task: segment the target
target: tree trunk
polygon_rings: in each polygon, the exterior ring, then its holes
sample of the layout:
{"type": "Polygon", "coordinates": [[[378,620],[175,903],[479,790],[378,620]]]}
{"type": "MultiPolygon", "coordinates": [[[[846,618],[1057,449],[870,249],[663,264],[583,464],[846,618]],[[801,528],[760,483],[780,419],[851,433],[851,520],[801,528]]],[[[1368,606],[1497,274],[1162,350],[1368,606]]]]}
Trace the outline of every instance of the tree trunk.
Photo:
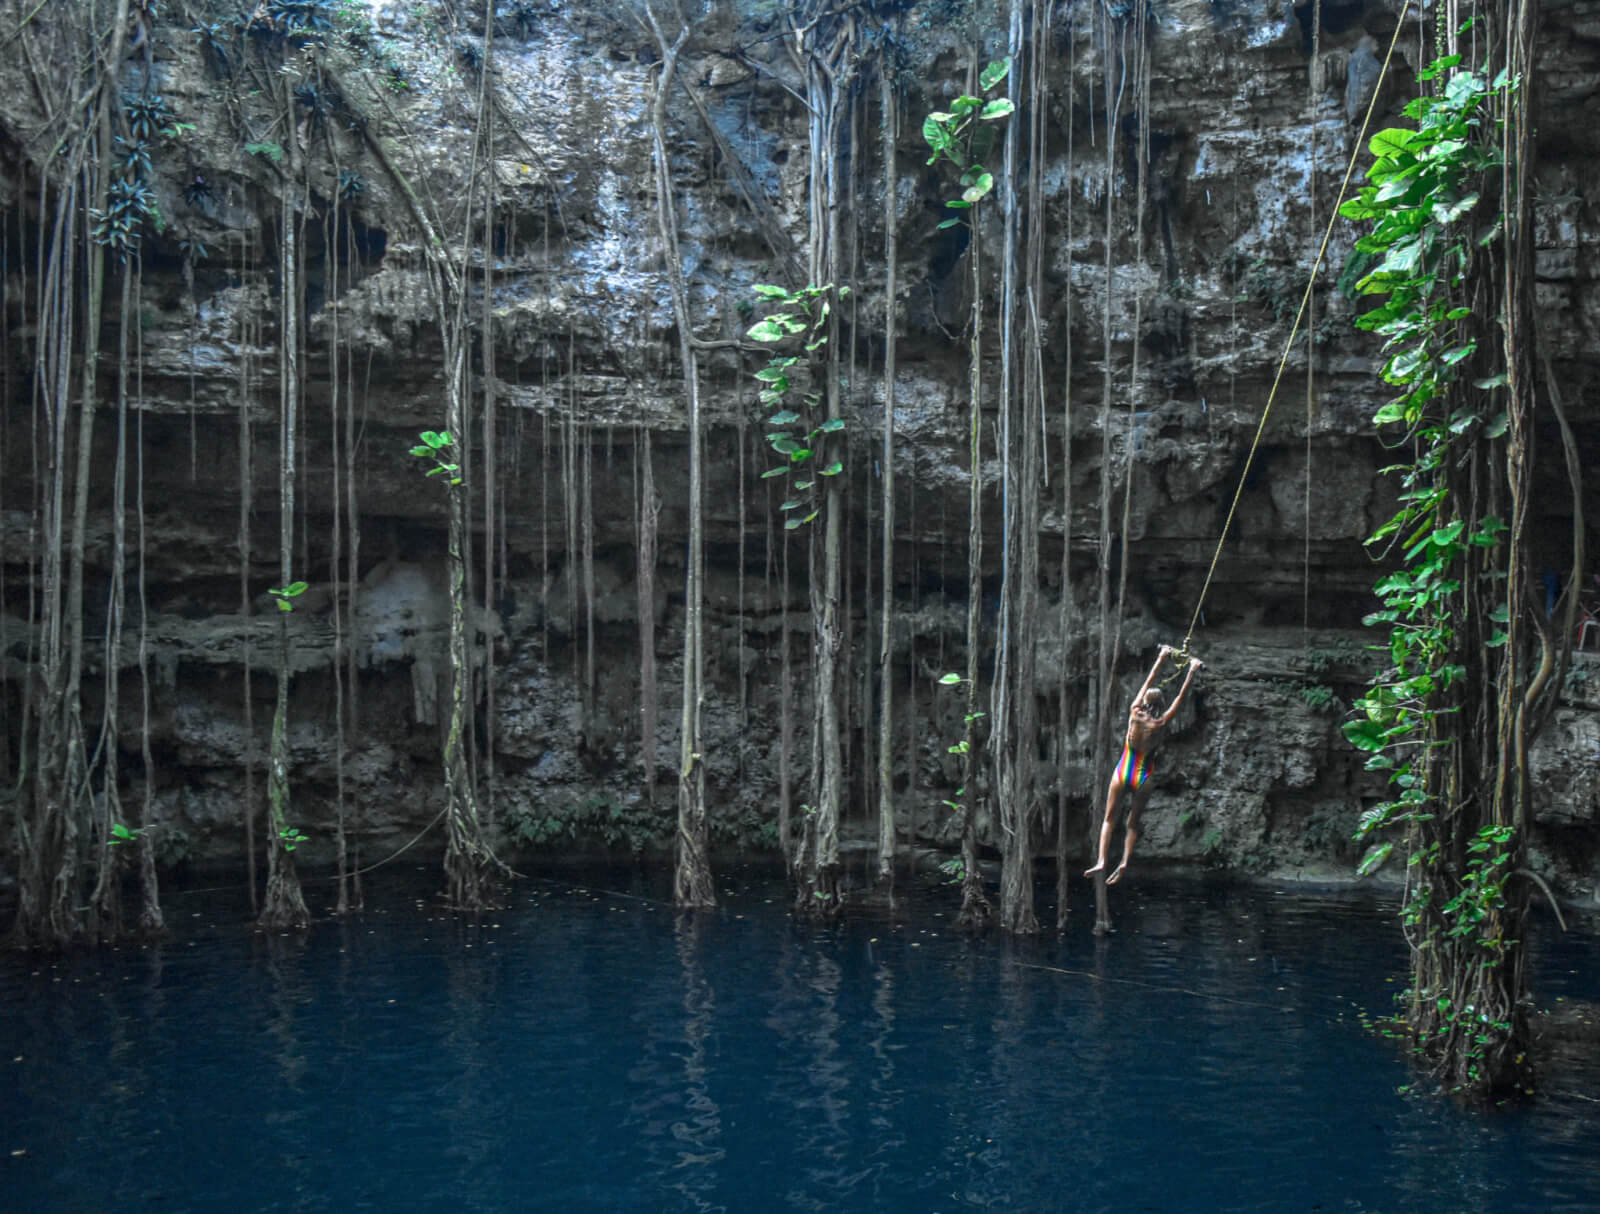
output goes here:
{"type": "Polygon", "coordinates": [[[698,365],[678,238],[672,175],[665,139],[666,105],[679,53],[690,32],[685,23],[670,45],[647,2],[646,13],[663,60],[652,100],[653,148],[657,187],[657,216],[676,319],[688,417],[690,471],[689,484],[689,530],[685,588],[685,626],[674,901],[682,909],[708,908],[716,904],[708,853],[708,821],[705,803],[705,771],[700,738],[704,668],[702,628],[703,594],[703,440],[701,432],[698,365]]]}
{"type": "MultiPolygon", "coordinates": [[[[823,526],[819,553],[815,546],[812,575],[814,738],[820,770],[812,769],[816,800],[804,822],[805,841],[797,861],[796,910],[812,917],[832,917],[841,910],[839,843],[841,807],[847,782],[842,741],[841,704],[849,692],[840,676],[848,635],[841,615],[843,498],[842,476],[827,476],[822,500],[823,526]]],[[[838,144],[855,65],[854,18],[829,16],[819,7],[805,26],[795,30],[795,56],[804,70],[810,117],[808,147],[809,215],[809,272],[811,285],[837,287],[840,268],[840,158],[838,144]]],[[[838,311],[832,308],[823,322],[822,376],[827,426],[842,425],[838,311]]]]}
{"type": "Polygon", "coordinates": [[[895,518],[895,378],[896,372],[898,239],[896,230],[898,102],[894,92],[890,64],[880,64],[880,93],[883,129],[885,258],[884,409],[881,467],[882,487],[882,524],[880,592],[881,606],[879,668],[878,823],[878,883],[893,897],[896,832],[893,780],[894,739],[893,716],[893,625],[895,518]]]}
{"type": "MultiPolygon", "coordinates": [[[[289,611],[280,610],[276,662],[277,690],[270,745],[267,779],[268,816],[266,889],[258,924],[265,929],[303,929],[310,924],[294,861],[294,829],[291,825],[290,755],[287,737],[290,683],[288,623],[289,611]]],[[[279,262],[280,281],[279,566],[280,585],[286,589],[294,581],[293,556],[299,368],[299,304],[301,293],[295,208],[287,195],[281,202],[279,262]]]]}
{"type": "MultiPolygon", "coordinates": [[[[1037,560],[1037,418],[1032,407],[1035,394],[1031,375],[1026,375],[1020,420],[1014,356],[1018,345],[1018,174],[1020,123],[1014,119],[1007,123],[1000,193],[1003,221],[1000,405],[1002,459],[1003,529],[1000,641],[997,650],[991,743],[996,762],[995,816],[1001,831],[1000,923],[1006,930],[1022,934],[1038,932],[1033,892],[1033,835],[1035,816],[1032,755],[1036,746],[1033,671],[1037,560]]],[[[1023,37],[1021,0],[1010,0],[1008,52],[1013,67],[1008,77],[1008,97],[1017,106],[1021,98],[1023,37]]],[[[1021,284],[1025,295],[1032,287],[1031,277],[1021,284]]],[[[1028,73],[1030,81],[1039,75],[1036,63],[1028,73]]]]}

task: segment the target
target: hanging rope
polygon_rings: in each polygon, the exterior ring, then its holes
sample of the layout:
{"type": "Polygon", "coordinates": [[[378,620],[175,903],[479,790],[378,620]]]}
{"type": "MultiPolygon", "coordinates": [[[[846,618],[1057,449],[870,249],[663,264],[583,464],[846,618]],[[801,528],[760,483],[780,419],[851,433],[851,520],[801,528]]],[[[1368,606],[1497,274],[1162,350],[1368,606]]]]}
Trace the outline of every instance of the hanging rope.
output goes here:
{"type": "Polygon", "coordinates": [[[1335,202],[1270,390],[1212,558],[1184,640],[1175,655],[1181,661],[1186,658],[1215,572],[1284,374],[1292,347],[1310,303],[1314,286],[1323,261],[1361,150],[1365,145],[1367,132],[1403,26],[1399,21],[1384,58],[1335,202]]]}

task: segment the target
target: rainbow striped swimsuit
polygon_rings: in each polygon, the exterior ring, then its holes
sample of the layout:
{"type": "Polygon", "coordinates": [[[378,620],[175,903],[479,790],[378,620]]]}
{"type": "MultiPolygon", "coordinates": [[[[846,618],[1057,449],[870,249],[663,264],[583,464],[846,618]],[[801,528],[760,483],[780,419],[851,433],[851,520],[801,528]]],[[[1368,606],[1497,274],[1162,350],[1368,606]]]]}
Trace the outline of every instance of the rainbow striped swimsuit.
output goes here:
{"type": "Polygon", "coordinates": [[[1138,791],[1150,776],[1150,770],[1148,754],[1135,751],[1126,744],[1116,770],[1123,783],[1138,791]]]}

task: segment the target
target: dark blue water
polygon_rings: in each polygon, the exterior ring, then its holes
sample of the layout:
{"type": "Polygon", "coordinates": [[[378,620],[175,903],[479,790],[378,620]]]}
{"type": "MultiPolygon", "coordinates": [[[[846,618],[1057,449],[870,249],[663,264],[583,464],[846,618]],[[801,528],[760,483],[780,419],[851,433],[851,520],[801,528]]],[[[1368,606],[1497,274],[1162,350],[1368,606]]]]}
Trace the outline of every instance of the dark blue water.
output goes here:
{"type": "MultiPolygon", "coordinates": [[[[1403,958],[1389,907],[1360,900],[1140,881],[1118,892],[1119,933],[1094,940],[1086,909],[1066,939],[965,939],[946,930],[954,899],[942,888],[917,893],[899,923],[877,915],[823,931],[790,922],[781,887],[741,874],[723,878],[724,909],[690,921],[653,900],[665,891],[651,878],[554,879],[517,885],[514,905],[471,927],[390,892],[390,909],[316,927],[307,938],[265,938],[242,931],[231,900],[173,897],[177,932],[163,945],[41,965],[0,961],[1,1208],[13,1211],[959,1211],[1595,1211],[1600,1202],[1600,1060],[1547,1077],[1549,1098],[1487,1113],[1396,1091],[1411,1078],[1386,1045],[1358,1025],[1358,1010],[1386,1011],[1403,958]]],[[[1600,997],[1600,938],[1581,932],[1536,943],[1537,986],[1543,999],[1600,997]]]]}

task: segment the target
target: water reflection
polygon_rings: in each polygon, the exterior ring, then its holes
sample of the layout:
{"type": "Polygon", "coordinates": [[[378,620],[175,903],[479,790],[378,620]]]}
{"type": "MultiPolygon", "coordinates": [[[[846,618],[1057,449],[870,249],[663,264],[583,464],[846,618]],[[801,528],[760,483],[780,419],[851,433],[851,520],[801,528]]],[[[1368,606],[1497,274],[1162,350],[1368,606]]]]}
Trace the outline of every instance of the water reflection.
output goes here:
{"type": "MultiPolygon", "coordinates": [[[[1341,1014],[1353,1004],[1380,1011],[1402,957],[1387,908],[1194,887],[1135,886],[1119,909],[1117,934],[1013,941],[945,935],[913,892],[906,918],[819,929],[793,923],[757,890],[689,919],[647,900],[562,883],[532,894],[499,924],[379,912],[287,939],[212,931],[156,950],[28,966],[0,957],[0,1045],[13,1070],[6,1130],[27,1154],[8,1168],[8,1209],[555,1210],[665,1214],[758,1210],[1177,1210],[1590,1211],[1600,1206],[1600,1129],[1584,1096],[1600,1090],[1594,1057],[1576,1057],[1551,1089],[1574,1094],[1485,1115],[1395,1093],[1409,1076],[1387,1048],[1341,1014]]],[[[1593,997],[1600,941],[1585,937],[1541,944],[1539,965],[1556,968],[1571,998],[1593,997]]]]}
{"type": "Polygon", "coordinates": [[[265,1001],[270,1053],[276,1072],[276,1082],[263,1075],[266,1088],[260,1133],[267,1150],[262,1161],[275,1172],[275,1185],[287,1187],[290,1199],[302,1205],[313,1199],[319,1187],[315,1167],[308,1163],[309,1141],[316,1132],[312,1102],[306,1099],[305,1081],[311,1065],[298,1021],[301,1007],[314,1002],[315,988],[307,973],[308,938],[302,933],[268,933],[258,935],[266,980],[265,1001]]]}
{"type": "Polygon", "coordinates": [[[453,946],[443,953],[448,1011],[441,1048],[449,1070],[430,1102],[439,1108],[449,1166],[437,1199],[441,1204],[453,1197],[468,1209],[492,1210],[498,1206],[481,1198],[485,1194],[498,1195],[504,1187],[499,1168],[510,1145],[505,1136],[508,1102],[500,1050],[491,1025],[498,1023],[499,969],[485,950],[497,929],[478,917],[453,916],[453,946]]]}
{"type": "Polygon", "coordinates": [[[724,1210],[712,1197],[719,1184],[717,1167],[726,1154],[721,1142],[722,1111],[711,1089],[716,1060],[711,1051],[717,1011],[716,996],[703,959],[703,935],[713,927],[708,916],[684,914],[672,919],[672,954],[677,971],[663,974],[648,994],[650,1005],[636,1008],[633,1018],[645,1035],[638,1057],[627,1074],[634,1093],[622,1125],[636,1133],[644,1158],[642,1209],[659,1199],[650,1195],[672,1193],[683,1199],[682,1209],[724,1210]]]}
{"type": "MultiPolygon", "coordinates": [[[[907,1144],[899,1115],[905,1091],[896,1076],[896,1056],[907,1047],[896,1039],[895,971],[886,960],[877,960],[873,950],[876,939],[868,939],[868,957],[872,973],[872,1014],[869,1047],[873,1060],[869,1080],[871,1143],[869,1158],[875,1161],[874,1177],[880,1176],[887,1161],[895,1157],[907,1144]]],[[[882,1196],[875,1182],[874,1197],[882,1196]]]]}
{"type": "Polygon", "coordinates": [[[801,1210],[826,1210],[848,1184],[841,1172],[851,1138],[846,1124],[850,1078],[840,1056],[839,1032],[842,1022],[838,1007],[842,970],[833,952],[838,943],[836,936],[797,924],[783,934],[773,977],[777,991],[763,1022],[774,1038],[775,1068],[769,1090],[769,1100],[788,1113],[787,1134],[792,1137],[796,1175],[777,1177],[789,1207],[801,1210]]]}
{"type": "Polygon", "coordinates": [[[685,1047],[682,1059],[683,1109],[685,1115],[671,1123],[671,1136],[679,1147],[674,1180],[668,1187],[690,1199],[691,1207],[698,1210],[723,1209],[706,1198],[718,1187],[716,1166],[726,1153],[720,1144],[721,1122],[719,1107],[710,1092],[711,1065],[706,1051],[716,1012],[715,994],[706,978],[702,955],[702,933],[709,930],[707,917],[682,913],[674,920],[675,950],[682,974],[683,1043],[685,1047]]]}

